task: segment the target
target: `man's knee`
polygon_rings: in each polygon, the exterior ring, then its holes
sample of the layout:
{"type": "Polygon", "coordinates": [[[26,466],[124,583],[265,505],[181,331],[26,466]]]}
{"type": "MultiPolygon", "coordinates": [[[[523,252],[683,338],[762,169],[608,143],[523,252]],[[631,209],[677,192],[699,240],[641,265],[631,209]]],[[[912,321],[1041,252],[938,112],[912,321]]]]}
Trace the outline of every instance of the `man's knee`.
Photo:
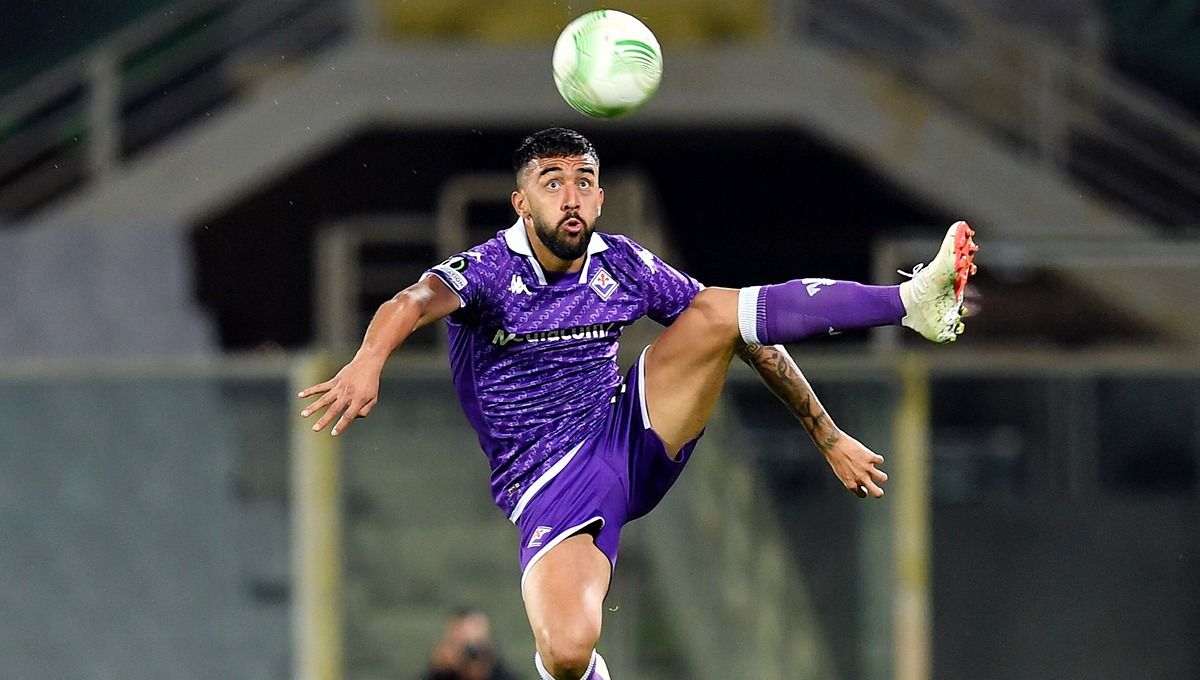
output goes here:
{"type": "Polygon", "coordinates": [[[737,289],[719,288],[705,288],[696,295],[683,313],[689,315],[689,322],[703,325],[706,334],[710,337],[735,339],[741,336],[738,327],[738,293],[737,289]]]}
{"type": "Polygon", "coordinates": [[[557,631],[544,631],[538,638],[538,649],[547,671],[556,678],[568,678],[573,680],[581,677],[588,669],[600,633],[589,626],[579,626],[557,631]]]}

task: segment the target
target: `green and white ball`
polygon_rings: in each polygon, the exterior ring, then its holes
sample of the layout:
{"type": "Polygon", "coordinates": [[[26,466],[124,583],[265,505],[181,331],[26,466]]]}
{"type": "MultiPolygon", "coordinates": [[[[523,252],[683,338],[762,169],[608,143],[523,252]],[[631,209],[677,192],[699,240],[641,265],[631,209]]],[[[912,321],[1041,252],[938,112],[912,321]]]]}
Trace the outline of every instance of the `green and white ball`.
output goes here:
{"type": "Polygon", "coordinates": [[[562,97],[571,107],[588,116],[599,118],[612,118],[626,114],[643,105],[657,91],[662,75],[662,58],[659,44],[653,33],[637,18],[619,11],[603,9],[589,12],[577,18],[565,27],[557,40],[553,55],[553,73],[556,86],[562,97]]]}

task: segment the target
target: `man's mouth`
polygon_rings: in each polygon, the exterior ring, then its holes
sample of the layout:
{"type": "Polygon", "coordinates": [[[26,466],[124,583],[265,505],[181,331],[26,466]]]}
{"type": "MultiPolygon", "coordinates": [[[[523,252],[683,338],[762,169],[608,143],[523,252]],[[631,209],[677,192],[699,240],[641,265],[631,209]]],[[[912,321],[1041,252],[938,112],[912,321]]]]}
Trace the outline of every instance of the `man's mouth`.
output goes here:
{"type": "Polygon", "coordinates": [[[584,226],[583,220],[573,217],[568,217],[561,222],[560,225],[564,232],[572,236],[576,236],[582,233],[584,226]]]}

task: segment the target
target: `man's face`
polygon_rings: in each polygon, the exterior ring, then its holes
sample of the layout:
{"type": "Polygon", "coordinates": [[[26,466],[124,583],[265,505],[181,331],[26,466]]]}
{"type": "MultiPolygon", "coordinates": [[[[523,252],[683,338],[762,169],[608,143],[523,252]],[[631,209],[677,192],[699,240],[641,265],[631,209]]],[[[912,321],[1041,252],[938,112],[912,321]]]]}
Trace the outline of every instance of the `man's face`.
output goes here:
{"type": "Polygon", "coordinates": [[[533,159],[519,176],[520,184],[513,196],[514,207],[527,223],[531,223],[538,240],[556,257],[565,262],[571,262],[582,257],[585,253],[604,199],[603,189],[598,185],[598,163],[591,155],[541,158],[533,159]]]}

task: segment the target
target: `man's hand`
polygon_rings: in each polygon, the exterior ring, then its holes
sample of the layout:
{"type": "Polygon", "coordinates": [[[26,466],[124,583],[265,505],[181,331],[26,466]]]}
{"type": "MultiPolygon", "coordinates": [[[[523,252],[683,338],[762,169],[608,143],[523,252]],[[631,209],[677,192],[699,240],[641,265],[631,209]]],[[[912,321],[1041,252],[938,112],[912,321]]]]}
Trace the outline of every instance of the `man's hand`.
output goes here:
{"type": "Polygon", "coordinates": [[[325,408],[325,412],[313,426],[313,431],[318,432],[336,420],[330,434],[336,436],[346,429],[355,418],[367,416],[378,401],[380,378],[383,362],[357,357],[346,365],[330,380],[307,388],[299,393],[300,399],[320,394],[322,396],[307,406],[300,414],[306,418],[325,408]]]}
{"type": "Polygon", "coordinates": [[[331,422],[335,422],[330,434],[337,437],[355,418],[367,416],[378,401],[380,376],[388,356],[407,339],[413,331],[448,315],[460,307],[461,301],[457,294],[436,276],[428,276],[400,292],[380,306],[368,327],[362,344],[356,356],[330,380],[307,388],[299,393],[300,398],[322,395],[300,413],[305,418],[326,408],[325,414],[312,426],[318,432],[331,422]]]}
{"type": "Polygon", "coordinates": [[[884,462],[883,458],[840,430],[824,410],[812,388],[783,346],[743,345],[738,351],[739,356],[757,372],[770,389],[800,421],[839,479],[847,489],[862,499],[869,495],[879,499],[885,494],[881,486],[889,477],[877,467],[884,462]]]}
{"type": "Polygon", "coordinates": [[[888,475],[878,467],[884,463],[884,458],[871,450],[852,437],[839,430],[835,435],[826,439],[820,447],[822,452],[836,475],[845,488],[861,498],[865,498],[869,495],[879,499],[885,494],[882,485],[886,483],[888,475]]]}

